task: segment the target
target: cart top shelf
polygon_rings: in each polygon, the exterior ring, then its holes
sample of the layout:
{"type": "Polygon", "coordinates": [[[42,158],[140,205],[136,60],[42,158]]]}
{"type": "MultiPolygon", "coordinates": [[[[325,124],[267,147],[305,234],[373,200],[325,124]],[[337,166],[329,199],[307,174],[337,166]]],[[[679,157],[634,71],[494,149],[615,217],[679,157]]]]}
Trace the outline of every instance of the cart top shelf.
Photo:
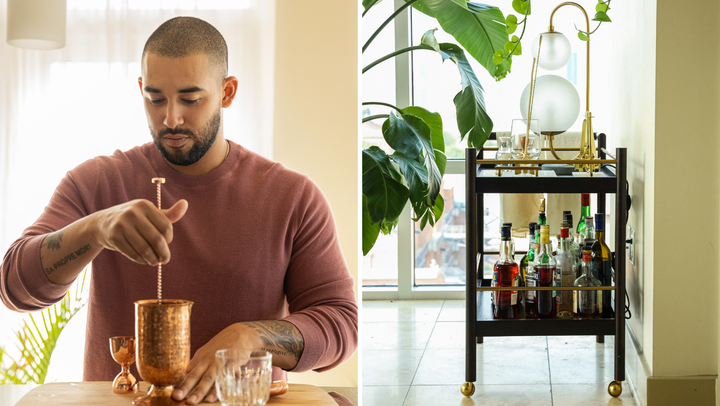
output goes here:
{"type": "Polygon", "coordinates": [[[600,172],[591,177],[578,177],[569,175],[565,176],[545,177],[491,176],[481,176],[481,171],[493,170],[485,167],[479,168],[475,189],[476,193],[593,193],[616,193],[617,181],[614,169],[608,166],[603,166],[600,172]]]}

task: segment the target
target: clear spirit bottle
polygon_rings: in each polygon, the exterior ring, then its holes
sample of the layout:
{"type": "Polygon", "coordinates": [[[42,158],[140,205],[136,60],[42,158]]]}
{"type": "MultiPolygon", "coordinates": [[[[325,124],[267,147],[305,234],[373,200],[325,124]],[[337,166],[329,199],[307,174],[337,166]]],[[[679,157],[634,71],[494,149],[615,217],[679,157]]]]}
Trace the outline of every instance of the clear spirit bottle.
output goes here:
{"type": "MultiPolygon", "coordinates": [[[[551,248],[549,234],[549,226],[545,225],[540,225],[540,249],[535,258],[534,266],[534,270],[538,278],[538,286],[545,287],[552,287],[556,268],[556,263],[551,254],[551,248]]],[[[540,318],[554,318],[554,302],[553,297],[554,292],[550,290],[538,291],[536,296],[538,316],[540,318]]]]}
{"type": "MultiPolygon", "coordinates": [[[[570,252],[571,248],[569,244],[572,241],[569,237],[569,225],[563,221],[560,230],[560,245],[556,257],[555,286],[564,287],[572,287],[576,278],[575,273],[575,260],[570,252]]],[[[572,319],[574,316],[573,303],[573,291],[556,291],[555,297],[557,310],[556,317],[562,319],[572,319]]]]}
{"type": "MultiPolygon", "coordinates": [[[[502,226],[501,232],[500,257],[494,267],[492,287],[517,287],[519,278],[518,275],[518,265],[511,256],[511,232],[509,226],[502,226]]],[[[517,291],[493,291],[494,302],[493,317],[496,319],[518,319],[517,291]]]]}
{"type": "MultiPolygon", "coordinates": [[[[597,290],[581,290],[577,291],[573,291],[574,297],[574,307],[576,315],[580,318],[597,318],[601,317],[602,297],[597,290]]],[[[594,241],[590,240],[588,244],[583,247],[582,271],[582,275],[574,281],[574,286],[579,287],[596,287],[600,286],[600,281],[595,278],[592,273],[592,256],[591,247],[594,241]]]]}

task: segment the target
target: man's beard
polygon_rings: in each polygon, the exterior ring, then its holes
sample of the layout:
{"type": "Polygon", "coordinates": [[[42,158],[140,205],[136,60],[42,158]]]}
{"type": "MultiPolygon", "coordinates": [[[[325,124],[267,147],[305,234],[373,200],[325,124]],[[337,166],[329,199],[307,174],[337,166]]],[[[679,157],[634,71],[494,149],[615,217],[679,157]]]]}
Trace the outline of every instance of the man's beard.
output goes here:
{"type": "Polygon", "coordinates": [[[178,128],[174,129],[166,128],[158,132],[157,136],[153,135],[152,128],[150,131],[155,144],[165,159],[172,164],[180,166],[189,166],[199,161],[208,151],[214,143],[220,127],[221,119],[221,110],[219,107],[217,112],[210,120],[202,130],[199,135],[188,129],[178,128]],[[180,134],[186,135],[193,139],[193,147],[186,153],[171,148],[171,152],[167,150],[160,141],[164,136],[171,134],[173,135],[180,134]]]}

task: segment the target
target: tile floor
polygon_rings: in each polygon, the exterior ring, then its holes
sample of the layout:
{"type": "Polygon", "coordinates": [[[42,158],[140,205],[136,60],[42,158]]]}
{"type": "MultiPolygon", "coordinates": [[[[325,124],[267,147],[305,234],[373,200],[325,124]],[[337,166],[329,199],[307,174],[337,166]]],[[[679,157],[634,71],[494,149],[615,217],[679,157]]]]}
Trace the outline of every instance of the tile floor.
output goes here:
{"type": "Polygon", "coordinates": [[[475,395],[468,399],[460,393],[460,386],[464,381],[465,306],[463,300],[430,300],[426,301],[363,301],[362,350],[362,405],[369,406],[521,405],[526,406],[543,405],[554,406],[635,405],[628,383],[624,383],[622,396],[614,399],[607,394],[607,384],[613,380],[613,337],[607,337],[605,344],[596,344],[594,336],[502,337],[486,337],[484,344],[478,345],[477,358],[478,369],[475,395]]]}

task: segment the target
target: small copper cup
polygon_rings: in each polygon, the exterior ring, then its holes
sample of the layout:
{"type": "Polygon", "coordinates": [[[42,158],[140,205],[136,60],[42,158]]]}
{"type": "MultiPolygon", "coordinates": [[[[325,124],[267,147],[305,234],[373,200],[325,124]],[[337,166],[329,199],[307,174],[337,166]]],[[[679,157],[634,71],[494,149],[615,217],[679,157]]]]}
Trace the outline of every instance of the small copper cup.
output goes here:
{"type": "Polygon", "coordinates": [[[151,405],[169,405],[178,404],[171,397],[175,384],[179,383],[184,377],[190,360],[190,315],[193,302],[182,300],[171,300],[163,299],[162,301],[154,300],[143,300],[135,302],[135,323],[137,350],[137,368],[141,378],[152,385],[149,391],[146,395],[134,400],[133,404],[146,406],[151,405]]]}
{"type": "Polygon", "coordinates": [[[139,383],[129,370],[130,365],[135,362],[135,337],[129,336],[117,336],[109,339],[110,349],[113,359],[121,365],[122,370],[114,379],[112,388],[114,393],[134,393],[138,391],[139,383]]]}

